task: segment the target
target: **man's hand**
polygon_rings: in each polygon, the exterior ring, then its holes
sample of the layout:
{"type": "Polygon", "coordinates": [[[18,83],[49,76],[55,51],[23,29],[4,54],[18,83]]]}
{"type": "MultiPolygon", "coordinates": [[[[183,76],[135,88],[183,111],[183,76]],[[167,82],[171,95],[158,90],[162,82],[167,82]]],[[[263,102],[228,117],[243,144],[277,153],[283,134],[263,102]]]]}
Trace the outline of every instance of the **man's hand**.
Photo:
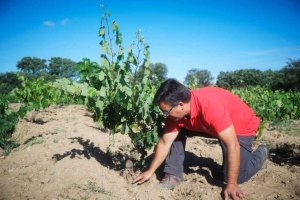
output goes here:
{"type": "Polygon", "coordinates": [[[233,125],[230,126],[219,133],[219,139],[226,145],[227,151],[227,162],[228,166],[227,173],[228,177],[227,178],[227,185],[223,191],[224,197],[225,200],[229,200],[229,198],[234,199],[232,200],[242,199],[245,197],[244,192],[239,188],[237,184],[237,180],[239,175],[240,157],[240,145],[237,139],[233,125]]]}
{"type": "Polygon", "coordinates": [[[153,174],[156,170],[162,163],[165,159],[167,155],[170,150],[171,146],[173,142],[176,138],[178,134],[178,132],[173,132],[175,133],[165,133],[159,140],[156,149],[154,157],[148,170],[139,175],[133,182],[134,185],[134,183],[141,184],[150,179],[153,174]]]}
{"type": "Polygon", "coordinates": [[[229,183],[223,191],[224,199],[225,200],[233,199],[234,200],[243,199],[245,196],[244,192],[239,188],[237,184],[235,184],[229,183]]]}
{"type": "Polygon", "coordinates": [[[136,184],[140,184],[144,183],[144,182],[149,180],[153,174],[154,173],[148,170],[144,172],[139,175],[133,182],[133,184],[138,183],[136,184]]]}

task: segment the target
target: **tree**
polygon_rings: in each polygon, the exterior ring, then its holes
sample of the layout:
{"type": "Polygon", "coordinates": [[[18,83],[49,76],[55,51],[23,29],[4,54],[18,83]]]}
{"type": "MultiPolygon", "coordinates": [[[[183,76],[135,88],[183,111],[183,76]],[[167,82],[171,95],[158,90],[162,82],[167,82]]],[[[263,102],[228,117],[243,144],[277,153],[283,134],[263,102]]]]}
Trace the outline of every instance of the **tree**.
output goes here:
{"type": "Polygon", "coordinates": [[[250,86],[255,86],[259,85],[273,90],[280,90],[278,89],[287,90],[300,90],[300,60],[295,60],[291,59],[283,68],[277,71],[268,70],[262,71],[255,69],[245,69],[237,70],[229,72],[222,72],[218,75],[216,84],[220,87],[231,89],[232,88],[250,86]]]}
{"type": "Polygon", "coordinates": [[[84,82],[89,83],[89,84],[97,89],[100,89],[101,85],[98,80],[99,77],[97,76],[100,72],[100,67],[98,63],[97,62],[93,62],[89,59],[85,58],[81,60],[83,61],[78,62],[76,66],[76,70],[78,71],[80,79],[80,82],[84,82]]]}
{"type": "Polygon", "coordinates": [[[262,74],[263,72],[262,76],[262,80],[261,80],[263,84],[261,86],[271,89],[273,89],[273,87],[274,83],[278,80],[279,72],[277,71],[273,71],[269,69],[270,70],[263,71],[262,74]]]}
{"type": "MultiPolygon", "coordinates": [[[[161,82],[167,79],[167,75],[168,71],[166,64],[158,62],[158,63],[153,64],[152,62],[150,65],[151,75],[150,77],[154,76],[154,74],[157,78],[157,80],[161,81],[161,82]]],[[[143,77],[144,71],[143,65],[142,67],[141,65],[135,75],[136,80],[141,81],[143,77]]]]}
{"type": "Polygon", "coordinates": [[[286,66],[285,66],[278,72],[281,73],[281,77],[280,75],[277,87],[286,90],[299,90],[300,88],[300,60],[296,60],[290,59],[286,66]]]}
{"type": "Polygon", "coordinates": [[[45,59],[41,59],[36,57],[23,57],[17,64],[17,68],[23,72],[32,75],[37,75],[43,71],[45,71],[47,67],[46,61],[45,59]]]}
{"type": "Polygon", "coordinates": [[[168,71],[166,64],[158,62],[159,63],[152,64],[150,65],[151,73],[156,75],[158,79],[158,80],[163,81],[167,79],[167,75],[168,71]]]}
{"type": "Polygon", "coordinates": [[[267,81],[272,81],[272,79],[265,76],[272,77],[274,75],[269,71],[265,73],[259,70],[255,69],[240,69],[242,70],[237,70],[230,72],[222,72],[218,75],[216,84],[220,87],[227,88],[231,88],[242,87],[259,85],[262,86],[268,86],[272,84],[267,81]]]}
{"type": "Polygon", "coordinates": [[[52,57],[49,61],[48,71],[51,76],[58,78],[63,77],[67,78],[74,79],[78,77],[78,74],[76,70],[76,62],[75,62],[70,59],[58,57],[52,57]]]}
{"type": "Polygon", "coordinates": [[[13,72],[8,72],[4,74],[0,74],[0,94],[6,94],[13,90],[14,88],[19,87],[20,87],[21,83],[21,82],[18,78],[18,77],[17,73],[13,72]]]}
{"type": "Polygon", "coordinates": [[[200,87],[207,86],[211,84],[212,84],[212,80],[214,79],[212,75],[211,76],[211,72],[205,69],[203,70],[201,70],[194,68],[190,70],[189,69],[188,73],[185,78],[184,83],[185,84],[189,86],[189,85],[193,87],[200,87]]]}

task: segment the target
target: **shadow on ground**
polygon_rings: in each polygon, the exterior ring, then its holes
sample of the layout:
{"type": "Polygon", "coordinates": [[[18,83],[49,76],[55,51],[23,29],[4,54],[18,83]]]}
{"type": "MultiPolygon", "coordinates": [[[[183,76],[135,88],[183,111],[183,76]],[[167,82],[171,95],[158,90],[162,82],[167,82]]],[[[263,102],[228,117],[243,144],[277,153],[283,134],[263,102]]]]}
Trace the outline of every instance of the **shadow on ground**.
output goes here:
{"type": "MultiPolygon", "coordinates": [[[[82,145],[83,149],[72,149],[62,154],[56,154],[52,157],[55,161],[59,161],[67,157],[73,159],[77,156],[83,156],[88,159],[94,158],[102,165],[109,168],[117,171],[125,169],[125,160],[129,159],[129,155],[121,152],[113,153],[105,152],[98,147],[94,145],[95,144],[88,139],[85,140],[81,137],[75,137],[71,138],[72,143],[76,142],[82,145]]],[[[199,157],[193,153],[189,152],[186,152],[185,156],[184,169],[185,174],[196,173],[202,176],[204,176],[209,184],[219,186],[224,186],[221,174],[222,170],[220,165],[210,158],[199,157]]],[[[162,164],[156,172],[156,177],[160,180],[164,176],[163,169],[164,164],[162,164]]],[[[149,166],[153,158],[154,154],[152,154],[145,159],[145,166],[149,166]]]]}
{"type": "Polygon", "coordinates": [[[125,161],[130,157],[126,154],[124,154],[120,152],[114,153],[113,154],[108,152],[106,153],[103,151],[98,147],[94,145],[94,143],[89,140],[84,140],[83,138],[79,137],[78,137],[69,138],[72,140],[72,143],[77,142],[81,145],[82,145],[83,149],[72,149],[62,154],[57,154],[53,155],[52,159],[56,160],[54,161],[59,161],[69,156],[72,160],[73,159],[77,156],[83,156],[88,159],[94,158],[95,159],[102,165],[111,169],[116,170],[121,170],[125,168],[125,161]]]}
{"type": "MultiPolygon", "coordinates": [[[[186,174],[197,173],[202,176],[206,178],[206,179],[209,184],[221,187],[225,185],[224,184],[222,178],[222,167],[211,158],[207,158],[201,157],[198,156],[193,153],[186,151],[185,154],[184,169],[184,173],[186,174]]],[[[158,180],[162,179],[164,175],[163,168],[164,170],[164,164],[163,164],[157,169],[156,174],[156,176],[158,180]]],[[[146,158],[146,165],[150,165],[151,161],[153,158],[154,154],[152,154],[146,158]]]]}
{"type": "Polygon", "coordinates": [[[189,152],[186,152],[186,156],[184,164],[184,170],[186,174],[193,173],[197,173],[202,176],[204,176],[209,184],[221,187],[222,186],[224,185],[223,181],[222,170],[222,166],[220,165],[211,158],[201,157],[198,156],[193,153],[189,152]],[[194,171],[193,167],[199,168],[195,170],[194,171]]]}
{"type": "Polygon", "coordinates": [[[288,165],[292,166],[293,165],[300,166],[300,145],[291,144],[293,145],[287,144],[283,144],[270,149],[270,160],[275,163],[281,165],[288,165]]]}

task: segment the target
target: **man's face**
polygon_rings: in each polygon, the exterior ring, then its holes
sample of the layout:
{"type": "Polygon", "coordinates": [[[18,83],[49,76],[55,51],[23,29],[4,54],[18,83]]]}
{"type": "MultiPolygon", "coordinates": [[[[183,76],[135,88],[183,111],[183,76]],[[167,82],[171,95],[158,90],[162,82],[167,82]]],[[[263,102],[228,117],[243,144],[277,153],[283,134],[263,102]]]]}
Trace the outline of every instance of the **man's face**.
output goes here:
{"type": "Polygon", "coordinates": [[[175,121],[177,121],[181,119],[185,116],[184,109],[183,109],[184,107],[182,102],[179,102],[179,104],[175,106],[172,106],[167,103],[163,102],[159,103],[159,105],[160,110],[163,112],[163,113],[165,117],[168,117],[175,121]]]}

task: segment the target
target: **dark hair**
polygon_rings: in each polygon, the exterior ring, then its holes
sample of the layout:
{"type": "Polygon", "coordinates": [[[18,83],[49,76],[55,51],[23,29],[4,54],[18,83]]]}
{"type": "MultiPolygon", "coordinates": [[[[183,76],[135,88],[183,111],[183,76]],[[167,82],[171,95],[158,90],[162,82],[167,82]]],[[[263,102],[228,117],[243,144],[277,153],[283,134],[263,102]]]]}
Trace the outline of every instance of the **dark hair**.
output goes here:
{"type": "Polygon", "coordinates": [[[176,80],[174,79],[167,79],[167,80],[163,82],[157,91],[154,98],[154,103],[158,104],[162,102],[164,102],[169,104],[172,106],[177,106],[180,101],[185,102],[185,103],[190,101],[191,93],[190,95],[190,90],[182,84],[176,80]]]}

